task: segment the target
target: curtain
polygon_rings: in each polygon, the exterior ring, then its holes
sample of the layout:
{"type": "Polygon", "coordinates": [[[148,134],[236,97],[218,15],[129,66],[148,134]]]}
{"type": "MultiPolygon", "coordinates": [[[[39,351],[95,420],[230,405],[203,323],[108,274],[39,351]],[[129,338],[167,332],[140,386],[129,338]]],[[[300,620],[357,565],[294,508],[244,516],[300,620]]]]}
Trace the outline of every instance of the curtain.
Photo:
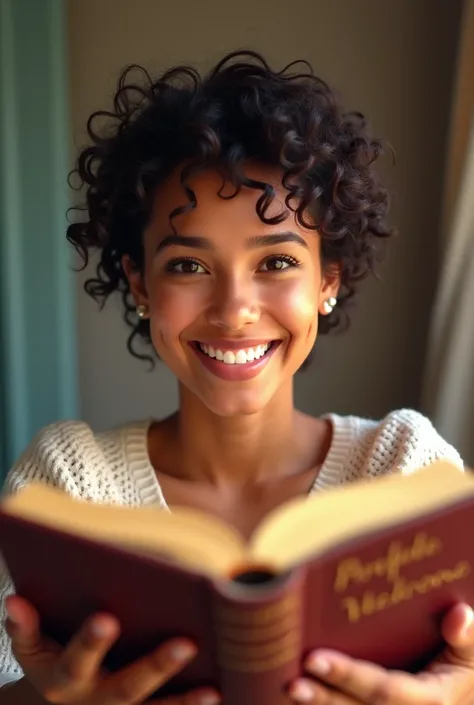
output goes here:
{"type": "Polygon", "coordinates": [[[459,450],[468,466],[474,466],[474,0],[466,0],[463,11],[448,148],[442,223],[442,264],[430,330],[423,395],[423,407],[441,434],[459,450]]]}
{"type": "Polygon", "coordinates": [[[67,183],[69,138],[68,132],[64,2],[55,0],[0,0],[0,480],[14,460],[41,427],[55,420],[76,415],[75,315],[73,277],[65,235],[68,201],[67,183]]]}

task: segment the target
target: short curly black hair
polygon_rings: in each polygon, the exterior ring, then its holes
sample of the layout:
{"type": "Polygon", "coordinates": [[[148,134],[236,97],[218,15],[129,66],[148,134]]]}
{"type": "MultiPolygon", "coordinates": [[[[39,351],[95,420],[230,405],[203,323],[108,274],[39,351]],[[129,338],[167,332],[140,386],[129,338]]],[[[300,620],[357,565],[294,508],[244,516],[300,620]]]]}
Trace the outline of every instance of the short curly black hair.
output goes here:
{"type": "Polygon", "coordinates": [[[384,149],[381,141],[370,136],[363,114],[344,111],[332,90],[317,76],[306,61],[295,61],[280,71],[273,70],[261,55],[250,50],[230,53],[204,76],[190,66],[173,67],[154,81],[141,66],[131,65],[121,73],[111,110],[94,111],[86,125],[91,144],[81,151],[71,176],[78,176],[80,189],[85,188],[86,204],[78,208],[87,214],[86,220],[69,224],[66,235],[87,264],[90,252],[98,249],[100,257],[95,277],[86,281],[85,291],[102,305],[117,290],[123,298],[125,320],[132,328],[127,345],[132,354],[143,357],[134,346],[137,337],[150,342],[149,321],[138,319],[121,261],[128,254],[139,270],[143,265],[142,234],[149,218],[156,188],[177,168],[182,165],[181,179],[191,208],[196,206],[195,196],[187,182],[191,176],[207,168],[217,168],[235,188],[235,196],[243,186],[261,191],[255,210],[264,223],[277,224],[293,210],[300,225],[319,230],[324,263],[338,263],[342,276],[337,308],[329,315],[320,318],[319,331],[325,334],[348,319],[341,315],[360,281],[375,270],[383,244],[393,231],[386,223],[390,197],[374,171],[374,163],[384,149]],[[272,185],[247,178],[243,166],[250,161],[278,168],[282,175],[282,184],[287,189],[286,212],[270,218],[266,214],[275,194],[272,185]],[[131,75],[137,71],[143,80],[131,81],[131,75]],[[96,120],[107,122],[96,129],[96,120]]]}

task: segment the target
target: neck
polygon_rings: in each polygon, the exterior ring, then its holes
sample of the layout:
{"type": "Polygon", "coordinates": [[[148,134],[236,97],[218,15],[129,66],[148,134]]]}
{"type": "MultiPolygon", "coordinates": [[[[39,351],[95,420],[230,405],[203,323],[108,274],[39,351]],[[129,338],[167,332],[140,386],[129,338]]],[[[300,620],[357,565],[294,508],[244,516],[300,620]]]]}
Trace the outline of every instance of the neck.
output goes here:
{"type": "Polygon", "coordinates": [[[173,418],[174,433],[176,440],[180,472],[182,476],[206,480],[214,484],[231,483],[246,484],[296,472],[301,468],[303,445],[297,421],[301,416],[294,408],[292,383],[282,388],[265,408],[255,414],[237,417],[222,417],[214,414],[186,389],[180,389],[180,410],[173,418]]]}

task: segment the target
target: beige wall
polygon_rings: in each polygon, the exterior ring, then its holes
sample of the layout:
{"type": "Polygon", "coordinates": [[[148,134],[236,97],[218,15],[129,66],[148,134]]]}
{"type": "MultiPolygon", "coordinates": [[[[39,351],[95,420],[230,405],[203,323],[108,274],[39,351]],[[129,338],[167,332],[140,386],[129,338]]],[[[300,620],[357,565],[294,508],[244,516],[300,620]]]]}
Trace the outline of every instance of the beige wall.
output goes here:
{"type": "MultiPolygon", "coordinates": [[[[144,63],[152,73],[179,61],[207,65],[228,50],[247,46],[261,51],[278,66],[299,57],[310,60],[318,74],[340,89],[349,105],[369,113],[376,131],[393,143],[398,156],[395,169],[386,160],[387,175],[395,193],[393,216],[401,234],[384,269],[383,282],[366,285],[351,331],[343,337],[322,340],[313,367],[297,380],[297,403],[314,414],[329,410],[378,416],[393,407],[417,405],[429,312],[435,283],[439,206],[445,141],[457,31],[459,2],[452,0],[305,0],[241,0],[237,3],[213,0],[166,2],[159,0],[69,0],[72,119],[76,145],[83,142],[85,121],[90,111],[108,104],[119,69],[129,62],[144,63]]],[[[176,387],[170,375],[160,365],[151,376],[144,365],[129,356],[125,348],[126,329],[120,318],[119,302],[111,302],[101,314],[83,293],[79,276],[78,317],[82,416],[98,428],[145,415],[163,415],[176,405],[176,387]]]]}

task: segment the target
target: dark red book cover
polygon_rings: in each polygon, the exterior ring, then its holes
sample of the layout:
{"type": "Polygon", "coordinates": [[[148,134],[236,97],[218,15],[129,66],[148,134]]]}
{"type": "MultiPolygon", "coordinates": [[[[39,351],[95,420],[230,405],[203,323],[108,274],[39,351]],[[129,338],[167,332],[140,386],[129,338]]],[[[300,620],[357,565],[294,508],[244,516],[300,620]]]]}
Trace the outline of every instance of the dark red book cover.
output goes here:
{"type": "Polygon", "coordinates": [[[470,530],[474,508],[471,498],[398,526],[361,536],[310,560],[267,583],[250,579],[241,583],[212,580],[167,561],[141,555],[75,537],[0,513],[0,547],[19,594],[32,601],[42,616],[44,631],[64,644],[92,611],[105,610],[115,614],[122,624],[122,636],[110,654],[106,665],[113,670],[144,654],[170,636],[184,635],[194,639],[200,648],[198,658],[157,695],[176,693],[201,685],[214,685],[222,691],[225,705],[286,705],[285,688],[290,681],[301,673],[301,661],[309,649],[327,646],[390,668],[416,670],[442,648],[439,627],[442,616],[451,605],[460,600],[474,604],[473,548],[470,530]]]}

